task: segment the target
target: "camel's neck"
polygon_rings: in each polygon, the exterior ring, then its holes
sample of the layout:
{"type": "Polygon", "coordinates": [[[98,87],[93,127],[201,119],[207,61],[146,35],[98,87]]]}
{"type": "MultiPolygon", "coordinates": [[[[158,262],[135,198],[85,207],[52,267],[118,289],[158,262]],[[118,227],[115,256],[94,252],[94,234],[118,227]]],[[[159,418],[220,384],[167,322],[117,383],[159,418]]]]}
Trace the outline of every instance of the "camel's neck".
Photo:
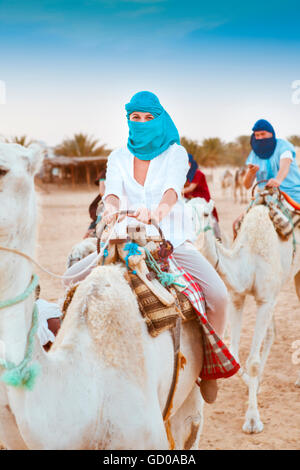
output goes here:
{"type": "Polygon", "coordinates": [[[204,240],[203,253],[210,262],[216,268],[218,272],[221,276],[228,287],[232,287],[236,285],[238,276],[238,272],[235,272],[235,265],[234,260],[233,253],[232,249],[225,248],[222,244],[217,242],[215,238],[212,230],[207,230],[204,235],[204,240]]]}
{"type": "MultiPolygon", "coordinates": [[[[27,340],[27,336],[31,323],[34,298],[34,293],[23,302],[17,304],[0,310],[0,338],[2,342],[2,350],[4,345],[6,354],[6,358],[14,362],[22,360],[27,340]]],[[[18,255],[5,252],[0,250],[0,301],[9,300],[24,292],[30,282],[33,270],[31,264],[26,260],[18,255]]],[[[15,249],[30,255],[34,255],[36,218],[36,211],[34,195],[26,201],[27,207],[23,208],[21,217],[17,213],[14,226],[8,234],[3,229],[0,233],[0,245],[6,247],[15,249]]]]}

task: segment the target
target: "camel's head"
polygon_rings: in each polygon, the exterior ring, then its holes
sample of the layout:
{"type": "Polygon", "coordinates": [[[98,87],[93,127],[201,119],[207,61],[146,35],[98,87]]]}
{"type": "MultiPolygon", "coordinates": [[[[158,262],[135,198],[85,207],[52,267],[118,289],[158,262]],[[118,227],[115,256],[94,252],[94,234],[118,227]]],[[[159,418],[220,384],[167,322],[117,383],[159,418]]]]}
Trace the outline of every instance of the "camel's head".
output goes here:
{"type": "Polygon", "coordinates": [[[208,202],[203,198],[194,198],[187,202],[187,206],[190,212],[190,215],[193,221],[194,227],[197,234],[204,232],[205,228],[209,225],[211,214],[214,208],[214,202],[212,199],[208,202]]]}
{"type": "Polygon", "coordinates": [[[0,143],[0,230],[2,231],[10,227],[16,225],[12,222],[27,212],[25,209],[27,205],[31,203],[34,192],[34,176],[39,169],[43,159],[39,146],[33,145],[27,148],[17,144],[0,143]]]}

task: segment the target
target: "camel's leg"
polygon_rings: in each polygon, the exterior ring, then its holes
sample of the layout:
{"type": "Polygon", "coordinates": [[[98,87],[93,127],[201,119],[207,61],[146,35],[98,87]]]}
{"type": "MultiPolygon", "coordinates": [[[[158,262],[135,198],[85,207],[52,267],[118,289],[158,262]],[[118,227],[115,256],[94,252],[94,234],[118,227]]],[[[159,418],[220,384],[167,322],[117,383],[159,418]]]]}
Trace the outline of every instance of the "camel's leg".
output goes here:
{"type": "Polygon", "coordinates": [[[300,300],[300,271],[298,271],[298,272],[294,277],[294,281],[297,295],[299,300],[300,300]]]}
{"type": "MultiPolygon", "coordinates": [[[[299,300],[300,300],[300,271],[298,271],[298,272],[294,277],[294,281],[297,295],[299,300]]],[[[295,384],[296,387],[300,387],[300,374],[299,372],[299,376],[295,384]]]]}
{"type": "MultiPolygon", "coordinates": [[[[263,429],[263,424],[260,419],[257,401],[257,394],[259,383],[259,378],[261,371],[262,364],[260,356],[260,352],[262,344],[266,336],[267,330],[270,328],[275,301],[273,298],[271,301],[260,304],[257,311],[256,322],[254,334],[250,353],[247,362],[247,370],[249,377],[249,383],[248,387],[249,393],[249,402],[244,425],[243,426],[243,431],[247,433],[260,433],[263,429]]],[[[265,352],[264,363],[267,359],[266,352],[269,352],[270,346],[269,348],[270,341],[268,341],[265,352]]]]}
{"type": "Polygon", "coordinates": [[[10,409],[9,405],[0,405],[0,440],[3,445],[9,450],[26,450],[28,449],[25,443],[20,434],[15,418],[10,409]]]}
{"type": "MultiPolygon", "coordinates": [[[[230,328],[231,341],[230,342],[230,351],[235,358],[238,363],[239,361],[239,348],[241,331],[242,323],[242,317],[245,299],[247,296],[234,293],[231,293],[230,298],[228,305],[229,320],[230,328]]],[[[242,370],[240,370],[240,376],[244,374],[242,370]]]]}
{"type": "Polygon", "coordinates": [[[264,340],[262,352],[261,357],[261,362],[259,378],[259,382],[261,382],[264,369],[270,350],[274,341],[276,335],[275,324],[275,319],[273,316],[270,324],[267,330],[265,339],[264,340]]]}
{"type": "Polygon", "coordinates": [[[175,442],[175,446],[176,450],[198,450],[200,437],[203,425],[203,400],[198,386],[195,384],[191,392],[175,415],[170,419],[172,436],[175,442]]]}

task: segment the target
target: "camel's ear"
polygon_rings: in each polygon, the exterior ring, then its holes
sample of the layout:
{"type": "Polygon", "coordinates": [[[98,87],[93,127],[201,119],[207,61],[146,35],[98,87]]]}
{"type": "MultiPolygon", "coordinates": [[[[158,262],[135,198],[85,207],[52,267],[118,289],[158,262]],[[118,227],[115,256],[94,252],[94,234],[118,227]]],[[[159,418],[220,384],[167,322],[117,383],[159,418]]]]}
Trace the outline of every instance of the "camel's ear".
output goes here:
{"type": "Polygon", "coordinates": [[[204,215],[208,216],[212,213],[214,206],[214,202],[211,198],[209,202],[206,202],[204,211],[204,215]]]}
{"type": "Polygon", "coordinates": [[[208,201],[209,214],[213,211],[215,204],[213,200],[211,198],[209,202],[208,201]]]}
{"type": "Polygon", "coordinates": [[[40,169],[41,168],[44,156],[43,152],[41,148],[38,144],[31,144],[28,148],[26,158],[25,156],[27,163],[27,167],[30,174],[35,175],[40,169]]]}

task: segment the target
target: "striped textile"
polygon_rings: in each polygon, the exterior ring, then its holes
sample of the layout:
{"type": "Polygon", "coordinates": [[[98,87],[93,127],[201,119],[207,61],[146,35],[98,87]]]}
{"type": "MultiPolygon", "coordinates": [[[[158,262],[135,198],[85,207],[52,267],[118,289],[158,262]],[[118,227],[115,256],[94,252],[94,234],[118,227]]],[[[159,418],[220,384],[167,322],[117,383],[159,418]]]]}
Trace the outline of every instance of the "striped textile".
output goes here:
{"type": "MultiPolygon", "coordinates": [[[[239,370],[240,366],[230,352],[227,347],[218,336],[207,320],[206,312],[205,299],[200,285],[195,281],[193,277],[176,264],[176,267],[188,283],[189,285],[183,292],[188,298],[192,304],[197,314],[198,318],[203,330],[204,354],[204,364],[199,379],[212,379],[227,378],[235,374],[239,370]]],[[[174,258],[170,257],[173,262],[174,262],[174,258]]]]}

